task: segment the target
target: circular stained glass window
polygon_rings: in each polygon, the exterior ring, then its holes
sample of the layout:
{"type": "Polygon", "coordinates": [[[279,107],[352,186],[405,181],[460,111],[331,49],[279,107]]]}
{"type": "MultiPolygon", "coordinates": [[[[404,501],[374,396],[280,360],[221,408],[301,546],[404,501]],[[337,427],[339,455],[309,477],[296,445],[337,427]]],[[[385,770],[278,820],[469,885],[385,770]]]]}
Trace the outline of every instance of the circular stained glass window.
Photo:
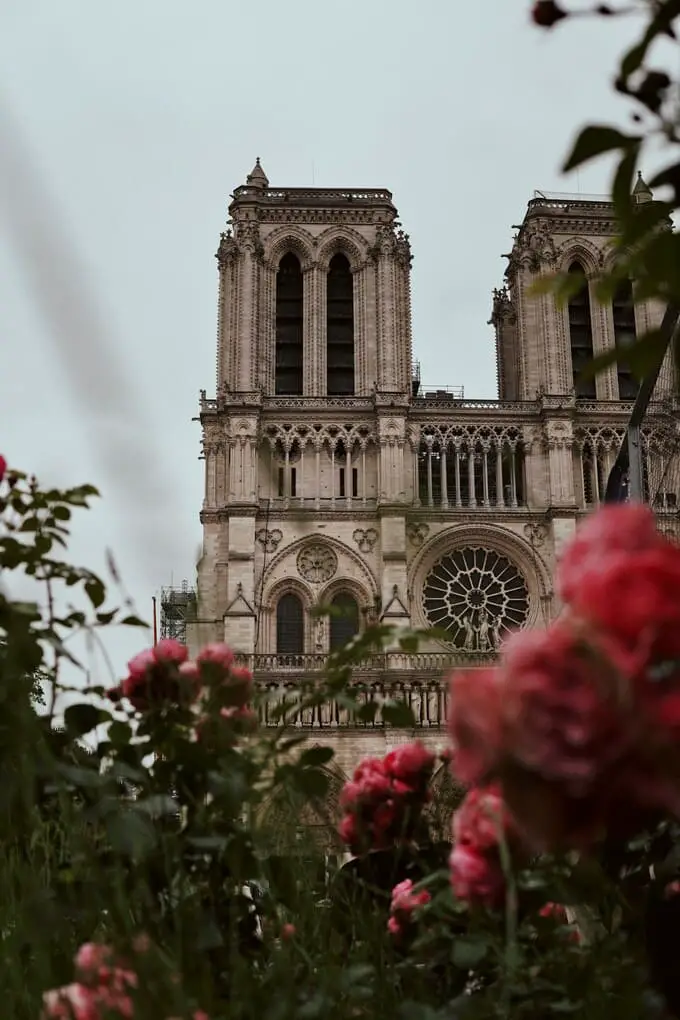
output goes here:
{"type": "Polygon", "coordinates": [[[472,652],[489,652],[497,649],[507,632],[522,626],[526,621],[529,608],[529,598],[527,584],[520,570],[506,557],[493,550],[481,547],[469,547],[457,550],[442,557],[429,571],[423,589],[423,607],[426,618],[431,626],[447,632],[453,644],[461,650],[472,652]]]}

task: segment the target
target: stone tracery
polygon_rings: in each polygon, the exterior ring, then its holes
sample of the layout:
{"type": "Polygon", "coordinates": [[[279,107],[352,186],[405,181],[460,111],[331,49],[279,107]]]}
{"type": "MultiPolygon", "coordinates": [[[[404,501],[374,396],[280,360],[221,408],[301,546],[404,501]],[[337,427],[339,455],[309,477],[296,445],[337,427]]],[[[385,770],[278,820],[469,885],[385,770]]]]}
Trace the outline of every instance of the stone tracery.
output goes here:
{"type": "Polygon", "coordinates": [[[529,610],[529,597],[527,584],[521,572],[510,559],[496,551],[482,546],[467,546],[443,555],[429,570],[423,586],[422,598],[425,617],[432,626],[447,632],[453,644],[463,651],[488,653],[496,649],[507,632],[525,624],[529,610]]]}
{"type": "Polygon", "coordinates": [[[298,572],[302,578],[310,583],[317,584],[329,581],[337,573],[338,563],[337,555],[329,544],[318,542],[305,544],[298,554],[297,559],[297,566],[298,572]]]}

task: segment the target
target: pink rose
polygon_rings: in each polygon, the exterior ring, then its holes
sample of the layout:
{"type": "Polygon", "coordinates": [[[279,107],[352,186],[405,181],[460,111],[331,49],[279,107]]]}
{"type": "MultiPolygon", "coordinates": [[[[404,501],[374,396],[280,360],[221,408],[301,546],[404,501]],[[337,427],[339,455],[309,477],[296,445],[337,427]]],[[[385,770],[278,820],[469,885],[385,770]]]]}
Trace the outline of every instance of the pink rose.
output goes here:
{"type": "Polygon", "coordinates": [[[582,796],[630,746],[629,728],[623,721],[620,709],[631,696],[625,687],[627,674],[631,666],[624,652],[609,642],[601,650],[576,631],[568,619],[561,619],[546,630],[523,631],[511,636],[506,642],[501,667],[505,753],[528,769],[548,780],[563,783],[569,793],[582,796]]]}
{"type": "Polygon", "coordinates": [[[452,771],[459,780],[467,785],[473,785],[484,781],[496,766],[502,747],[501,707],[502,701],[498,669],[477,669],[453,672],[450,679],[448,725],[453,744],[452,771]]]}
{"type": "Polygon", "coordinates": [[[341,820],[338,830],[340,837],[345,844],[352,850],[357,844],[358,835],[355,816],[350,814],[345,814],[341,820]]]}
{"type": "Polygon", "coordinates": [[[0,455],[0,482],[2,481],[5,475],[7,468],[7,462],[4,456],[0,455]]]}
{"type": "Polygon", "coordinates": [[[89,942],[84,944],[79,948],[74,961],[76,972],[83,980],[88,980],[96,978],[101,968],[111,961],[112,953],[111,949],[107,946],[102,944],[89,942]]]}
{"type": "Polygon", "coordinates": [[[163,639],[157,643],[153,649],[153,656],[157,662],[180,665],[186,661],[188,657],[188,650],[185,645],[173,639],[163,639]]]}
{"type": "Polygon", "coordinates": [[[92,990],[79,983],[72,984],[48,991],[43,994],[43,1017],[47,1020],[100,1020],[100,1013],[94,998],[92,990]]]}
{"type": "Polygon", "coordinates": [[[587,518],[564,548],[556,571],[556,588],[562,600],[571,605],[573,598],[579,596],[582,590],[600,571],[610,557],[622,554],[634,554],[670,544],[657,531],[655,515],[647,506],[635,503],[605,505],[587,518]]]}
{"type": "Polygon", "coordinates": [[[474,788],[469,791],[459,807],[454,813],[452,828],[454,841],[471,845],[477,850],[484,851],[497,847],[501,837],[505,838],[506,834],[511,829],[511,820],[504,804],[500,790],[496,785],[485,788],[474,788]]]}
{"type": "Polygon", "coordinates": [[[387,754],[384,760],[384,766],[387,772],[397,780],[408,786],[420,786],[429,779],[435,762],[435,755],[424,747],[422,743],[417,741],[401,745],[387,754]]]}
{"type": "Polygon", "coordinates": [[[498,906],[502,902],[505,887],[504,878],[499,863],[467,844],[455,844],[449,860],[451,884],[455,895],[459,900],[488,907],[498,906]]]}
{"type": "Polygon", "coordinates": [[[206,645],[202,648],[197,655],[196,660],[199,665],[210,664],[216,665],[220,667],[225,671],[229,670],[233,664],[234,658],[233,652],[226,643],[217,642],[206,645]]]}
{"type": "Polygon", "coordinates": [[[135,681],[144,678],[149,670],[156,664],[156,658],[154,654],[154,650],[151,648],[142,651],[132,658],[128,663],[128,680],[135,681]]]}
{"type": "Polygon", "coordinates": [[[413,883],[409,878],[393,887],[391,901],[391,915],[388,921],[388,929],[394,936],[401,936],[408,927],[412,925],[414,919],[413,914],[432,900],[428,890],[414,891],[413,883]]]}

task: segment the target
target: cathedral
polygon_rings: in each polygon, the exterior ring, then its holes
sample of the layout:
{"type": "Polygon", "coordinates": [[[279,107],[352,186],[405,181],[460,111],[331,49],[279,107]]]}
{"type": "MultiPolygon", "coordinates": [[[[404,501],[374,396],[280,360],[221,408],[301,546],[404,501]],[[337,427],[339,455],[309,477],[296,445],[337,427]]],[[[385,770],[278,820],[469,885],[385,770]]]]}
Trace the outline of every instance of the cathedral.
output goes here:
{"type": "MultiPolygon", "coordinates": [[[[624,366],[613,364],[594,379],[583,378],[582,369],[593,357],[660,324],[665,309],[651,302],[634,304],[631,283],[624,282],[610,304],[597,304],[591,283],[563,307],[531,286],[547,273],[578,272],[591,280],[613,259],[614,209],[605,198],[534,193],[513,240],[503,284],[492,296],[499,398],[479,401],[457,389],[421,387],[411,330],[411,246],[388,189],[272,187],[259,161],[231,199],[228,228],[218,244],[217,395],[201,394],[200,415],[205,463],[202,558],[198,567],[198,617],[187,633],[190,644],[223,639],[252,667],[258,684],[279,695],[315,680],[330,655],[372,623],[437,630],[415,650],[397,640],[354,670],[378,699],[404,698],[414,710],[418,737],[433,747],[442,744],[449,668],[487,664],[509,631],[548,623],[560,610],[551,582],[561,545],[573,535],[580,519],[602,500],[608,475],[620,448],[638,383],[624,366]]],[[[673,534],[677,518],[675,379],[670,353],[662,369],[643,433],[645,492],[658,511],[660,526],[673,534]]],[[[335,748],[338,768],[347,775],[360,758],[414,736],[374,721],[359,724],[334,705],[301,713],[297,725],[335,748]]],[[[652,194],[639,176],[633,201],[649,202],[652,194]]]]}

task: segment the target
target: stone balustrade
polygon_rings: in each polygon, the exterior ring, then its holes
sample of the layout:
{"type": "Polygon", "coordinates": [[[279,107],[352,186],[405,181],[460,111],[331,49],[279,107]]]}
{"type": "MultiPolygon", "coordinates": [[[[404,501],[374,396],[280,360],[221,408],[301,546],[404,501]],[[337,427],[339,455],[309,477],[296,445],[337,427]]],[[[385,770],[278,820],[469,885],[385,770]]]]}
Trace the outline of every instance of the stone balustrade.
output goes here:
{"type": "Polygon", "coordinates": [[[357,719],[354,712],[332,700],[295,710],[294,706],[314,693],[314,685],[302,682],[292,677],[265,680],[256,676],[257,689],[266,697],[258,705],[261,726],[279,726],[282,721],[282,707],[288,703],[290,710],[286,715],[287,724],[296,728],[315,729],[381,729],[387,725],[382,715],[382,706],[387,702],[401,702],[412,710],[417,728],[441,728],[446,721],[448,690],[448,681],[443,678],[416,680],[400,680],[396,678],[360,681],[352,680],[347,691],[361,705],[373,703],[378,707],[370,719],[357,719]]]}
{"type": "MultiPolygon", "coordinates": [[[[488,663],[490,655],[472,652],[417,652],[387,651],[368,656],[353,665],[349,689],[360,705],[375,702],[378,707],[371,720],[359,720],[345,707],[331,701],[294,711],[287,716],[289,725],[311,729],[366,728],[371,729],[382,728],[386,725],[380,707],[387,701],[404,703],[412,710],[417,728],[437,728],[445,725],[448,690],[448,672],[455,667],[480,667],[488,663]]],[[[252,668],[258,691],[266,696],[259,707],[261,725],[273,726],[281,724],[281,706],[287,702],[292,708],[303,699],[312,695],[319,686],[322,672],[333,665],[329,656],[312,654],[286,655],[272,653],[237,657],[239,663],[252,668]]]]}

